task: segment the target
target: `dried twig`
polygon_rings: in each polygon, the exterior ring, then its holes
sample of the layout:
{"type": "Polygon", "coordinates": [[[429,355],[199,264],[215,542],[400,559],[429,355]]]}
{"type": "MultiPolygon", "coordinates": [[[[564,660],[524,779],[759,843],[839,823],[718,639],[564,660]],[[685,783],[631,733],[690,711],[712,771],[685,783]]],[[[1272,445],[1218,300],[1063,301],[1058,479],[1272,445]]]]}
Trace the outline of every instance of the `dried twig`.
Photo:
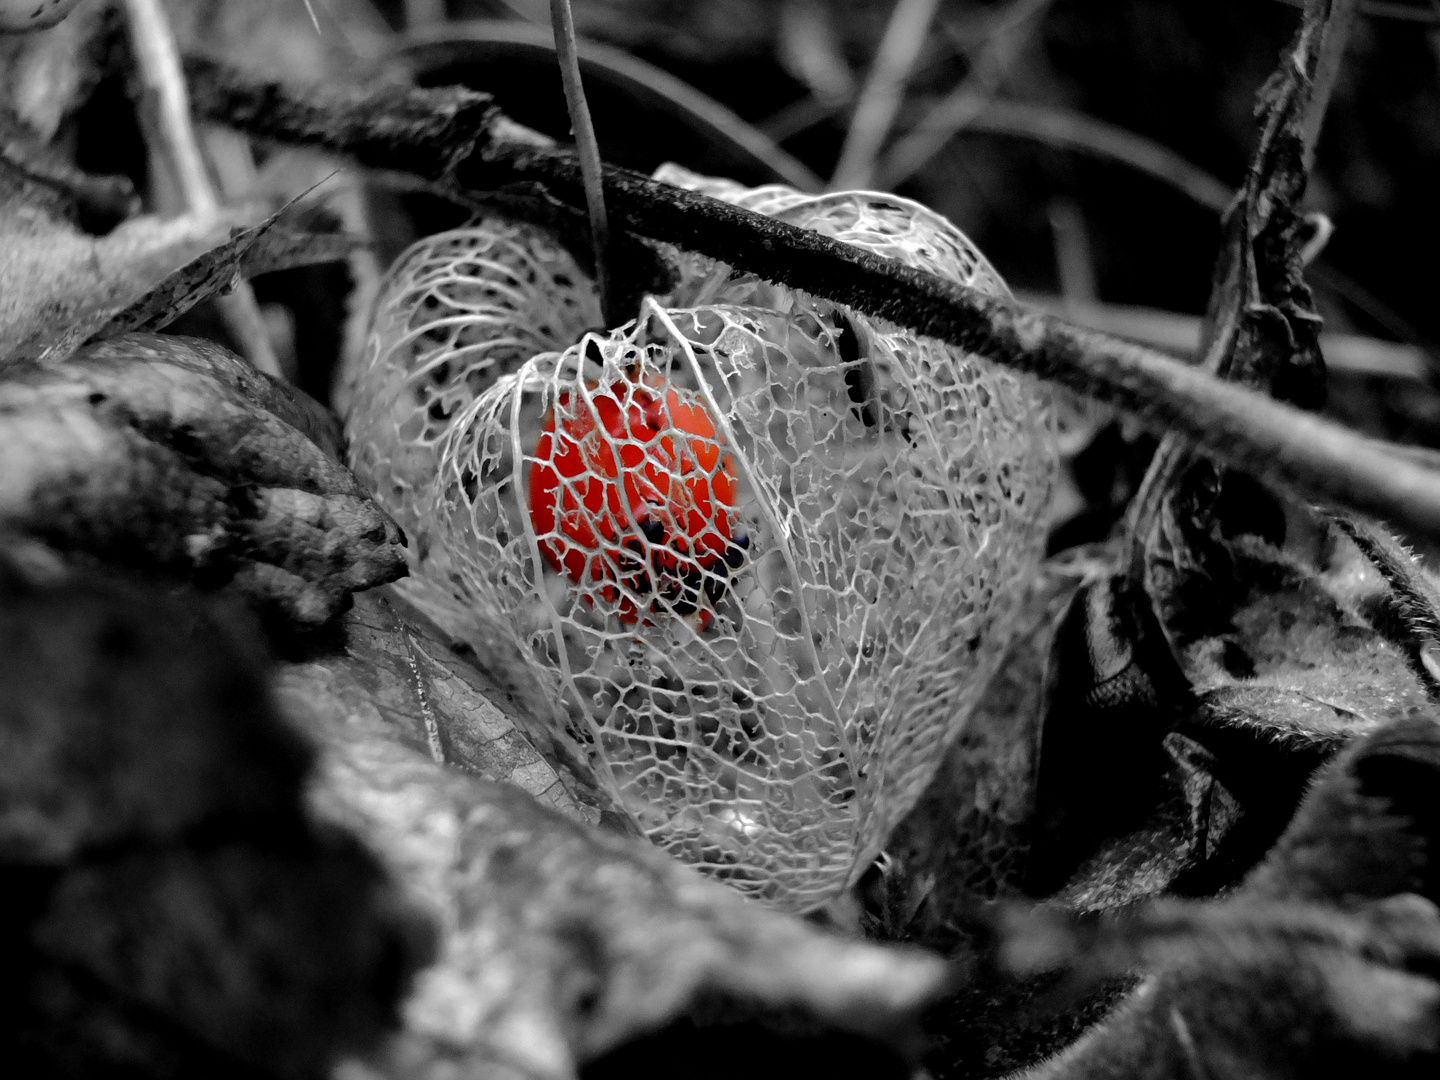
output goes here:
{"type": "MultiPolygon", "coordinates": [[[[712,144],[758,177],[769,175],[803,191],[819,192],[825,184],[811,170],[727,106],[666,71],[611,45],[577,38],[577,51],[594,89],[597,78],[635,98],[643,100],[688,125],[698,137],[712,144]]],[[[556,64],[552,27],[513,20],[468,20],[407,33],[403,58],[419,73],[453,66],[457,56],[467,55],[469,42],[478,43],[484,56],[488,46],[498,46],[542,65],[548,52],[550,65],[556,64]]]]}
{"type": "Polygon", "coordinates": [[[623,314],[617,310],[610,269],[610,232],[602,185],[602,164],[597,140],[581,80],[573,16],[569,0],[551,0],[551,19],[566,101],[583,179],[585,201],[589,216],[595,260],[596,283],[606,324],[614,327],[624,321],[623,314]]]}
{"type": "Polygon", "coordinates": [[[925,40],[940,0],[898,0],[878,49],[870,74],[861,92],[830,186],[834,190],[864,189],[872,186],[877,156],[890,130],[902,100],[905,87],[925,40]]]}
{"type": "MultiPolygon", "coordinates": [[[[1440,11],[1432,5],[1431,10],[1427,11],[1403,3],[1389,2],[1385,0],[1362,0],[1356,5],[1357,13],[1367,17],[1428,24],[1440,24],[1440,11]]],[[[1285,5],[1298,8],[1304,6],[1304,0],[1277,0],[1285,5]]]]}
{"type": "MultiPolygon", "coordinates": [[[[1096,305],[1098,297],[1093,255],[1083,211],[1072,199],[1058,198],[1052,201],[1048,209],[1056,266],[1062,297],[1066,305],[1096,305]]],[[[1067,310],[1066,317],[1075,319],[1067,310]]]]}
{"type": "MultiPolygon", "coordinates": [[[[1427,533],[1440,533],[1440,475],[1331,422],[1227,384],[1168,356],[975,291],[803,229],[608,165],[603,174],[607,207],[613,221],[632,234],[706,254],[736,268],[841,304],[1105,400],[1137,416],[1154,431],[1174,430],[1216,460],[1327,501],[1333,500],[1427,533]]],[[[518,184],[540,185],[553,197],[576,206],[584,204],[582,175],[574,152],[496,135],[502,127],[488,97],[460,90],[341,89],[333,86],[301,97],[276,84],[255,81],[213,62],[196,60],[189,64],[198,107],[213,120],[235,124],[254,134],[346,152],[370,167],[416,172],[435,183],[480,193],[518,184]],[[411,131],[382,110],[384,99],[424,121],[411,131]],[[456,115],[489,116],[488,127],[455,129],[456,115]],[[436,128],[456,133],[459,142],[436,144],[436,128]]]]}
{"type": "MultiPolygon", "coordinates": [[[[1073,297],[1021,292],[1017,295],[1025,303],[1105,333],[1134,340],[1183,357],[1193,356],[1198,348],[1201,330],[1199,317],[1157,309],[1086,301],[1073,297]]],[[[1333,373],[1380,378],[1410,382],[1425,382],[1430,376],[1429,362],[1423,352],[1415,347],[1355,334],[1323,332],[1320,339],[1328,370],[1333,373]]]]}
{"type": "MultiPolygon", "coordinates": [[[[186,210],[207,215],[219,212],[220,201],[211,182],[191,120],[188,94],[173,33],[158,0],[126,0],[131,43],[143,87],[147,114],[147,138],[157,159],[165,163],[186,210]]],[[[222,317],[247,359],[259,370],[280,377],[281,371],[250,283],[241,280],[231,294],[215,298],[222,317]]]]}
{"type": "Polygon", "coordinates": [[[1302,135],[1305,147],[1304,165],[1308,171],[1313,165],[1315,150],[1338,76],[1342,59],[1348,44],[1358,8],[1362,6],[1357,0],[1332,0],[1329,17],[1320,30],[1324,35],[1311,85],[1309,103],[1305,115],[1302,135]]]}

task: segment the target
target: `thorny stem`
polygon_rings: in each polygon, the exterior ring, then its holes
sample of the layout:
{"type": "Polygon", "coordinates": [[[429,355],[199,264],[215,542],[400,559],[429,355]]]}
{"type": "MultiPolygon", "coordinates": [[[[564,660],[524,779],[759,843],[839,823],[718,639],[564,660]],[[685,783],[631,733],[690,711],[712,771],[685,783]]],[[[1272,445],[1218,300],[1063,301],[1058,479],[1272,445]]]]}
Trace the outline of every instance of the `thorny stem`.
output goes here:
{"type": "MultiPolygon", "coordinates": [[[[1222,463],[1320,499],[1348,505],[1420,531],[1440,535],[1440,474],[1335,424],[1216,378],[1156,351],[996,298],[804,229],[608,165],[602,171],[607,206],[616,223],[632,234],[710,256],[737,269],[806,292],[1066,386],[1128,411],[1155,431],[1173,430],[1222,463]]],[[[298,95],[277,84],[258,82],[208,60],[189,63],[198,106],[208,117],[281,141],[315,145],[350,154],[368,167],[409,171],[439,185],[480,193],[518,184],[536,185],[561,202],[583,205],[583,180],[575,153],[496,135],[500,120],[488,97],[460,90],[337,89],[298,95]],[[461,143],[434,144],[435,130],[455,130],[461,115],[488,118],[482,130],[463,124],[461,143]],[[413,131],[382,110],[386,97],[401,111],[422,121],[413,131]]]]}
{"type": "MultiPolygon", "coordinates": [[[[205,161],[192,124],[189,98],[174,36],[159,0],[125,0],[131,44],[146,99],[147,135],[156,158],[164,163],[174,180],[184,207],[195,214],[212,215],[220,210],[220,202],[206,168],[205,161]]],[[[279,378],[281,371],[250,283],[242,279],[231,293],[216,298],[219,313],[249,361],[259,370],[279,378]]]]}
{"type": "Polygon", "coordinates": [[[616,311],[609,263],[610,249],[610,232],[602,185],[602,164],[597,140],[581,80],[573,16],[569,0],[550,0],[552,25],[565,95],[583,178],[585,202],[588,210],[595,258],[596,284],[606,325],[613,327],[625,321],[623,313],[616,311]]]}

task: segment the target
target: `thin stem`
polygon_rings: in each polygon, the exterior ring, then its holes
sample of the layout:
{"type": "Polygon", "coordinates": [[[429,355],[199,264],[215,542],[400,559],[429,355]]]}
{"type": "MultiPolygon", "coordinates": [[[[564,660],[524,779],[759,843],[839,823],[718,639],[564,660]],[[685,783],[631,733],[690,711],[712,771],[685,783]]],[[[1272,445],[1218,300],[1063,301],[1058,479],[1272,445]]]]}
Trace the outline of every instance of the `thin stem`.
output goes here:
{"type": "Polygon", "coordinates": [[[898,0],[877,51],[871,71],[859,98],[830,186],[834,191],[867,188],[873,185],[876,160],[900,106],[906,84],[914,67],[940,0],[898,0]]]}
{"type": "Polygon", "coordinates": [[[897,141],[883,165],[878,182],[889,190],[908,179],[963,130],[1015,136],[1112,159],[1167,183],[1209,209],[1223,213],[1233,197],[1234,189],[1158,142],[1081,113],[1045,105],[994,99],[958,89],[935,106],[904,138],[897,141]]]}
{"type": "Polygon", "coordinates": [[[1304,143],[1304,165],[1307,173],[1313,165],[1316,147],[1359,6],[1358,0],[1331,0],[1329,17],[1319,24],[1324,35],[1311,84],[1310,95],[1302,127],[1302,136],[1304,143]]]}
{"type": "MultiPolygon", "coordinates": [[[[1433,4],[1428,12],[1405,4],[1383,0],[1361,0],[1356,6],[1358,14],[1373,18],[1386,19],[1440,25],[1440,9],[1436,9],[1433,4]]],[[[1303,8],[1305,0],[1277,0],[1281,3],[1294,8],[1303,8]]]]}
{"type": "Polygon", "coordinates": [[[608,326],[615,326],[624,321],[624,315],[616,310],[609,264],[610,232],[602,185],[602,161],[581,79],[573,17],[569,0],[550,0],[552,24],[568,110],[576,143],[583,180],[585,201],[588,210],[595,257],[596,279],[603,314],[608,326]]]}
{"type": "MultiPolygon", "coordinates": [[[[147,136],[153,154],[169,173],[185,210],[211,216],[220,210],[220,200],[211,181],[192,122],[189,98],[175,39],[159,0],[125,0],[132,46],[144,92],[147,136]]],[[[232,292],[215,300],[221,317],[249,362],[259,370],[279,378],[281,371],[250,283],[242,280],[232,292]]]]}
{"type": "Polygon", "coordinates": [[[891,189],[910,176],[947,144],[957,131],[970,125],[987,107],[1024,39],[1017,31],[1031,25],[1050,8],[1054,0],[1015,0],[996,21],[994,30],[974,60],[966,77],[924,115],[920,121],[896,144],[884,165],[882,184],[891,189]],[[897,157],[905,168],[896,168],[897,157]]]}
{"type": "Polygon", "coordinates": [[[211,182],[191,119],[188,92],[180,67],[177,46],[165,14],[157,0],[125,0],[129,22],[131,43],[141,78],[156,145],[152,147],[162,159],[179,190],[187,209],[196,213],[213,213],[219,209],[220,201],[211,182]]]}
{"type": "MultiPolygon", "coordinates": [[[[1016,294],[1021,301],[1090,328],[1150,345],[1182,357],[1193,357],[1198,350],[1201,326],[1199,317],[1170,311],[1089,301],[1072,297],[1021,292],[1016,294]]],[[[1355,334],[1322,332],[1320,339],[1328,370],[1337,374],[1423,382],[1430,376],[1427,357],[1419,348],[1355,334]]]]}

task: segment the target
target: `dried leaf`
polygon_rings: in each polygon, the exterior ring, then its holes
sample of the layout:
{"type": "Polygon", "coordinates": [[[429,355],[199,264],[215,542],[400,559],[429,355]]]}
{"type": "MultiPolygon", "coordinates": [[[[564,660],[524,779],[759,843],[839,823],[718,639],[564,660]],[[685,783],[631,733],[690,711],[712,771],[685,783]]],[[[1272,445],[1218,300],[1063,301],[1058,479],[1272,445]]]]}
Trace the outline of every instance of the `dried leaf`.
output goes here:
{"type": "Polygon", "coordinates": [[[248,369],[241,360],[212,343],[136,333],[85,348],[62,364],[16,365],[0,389],[0,530],[42,540],[61,550],[84,552],[138,566],[187,571],[220,585],[228,581],[299,625],[319,625],[344,609],[352,592],[394,579],[405,572],[400,530],[357,488],[353,476],[319,445],[336,445],[330,419],[318,405],[248,369]]]}
{"type": "MultiPolygon", "coordinates": [[[[1312,409],[1324,403],[1325,365],[1319,346],[1320,319],[1304,275],[1303,250],[1312,230],[1298,210],[1308,180],[1307,127],[1312,121],[1312,86],[1322,54],[1346,29],[1331,25],[1334,5],[1326,0],[1307,5],[1302,27],[1256,101],[1262,131],[1243,187],[1224,217],[1225,240],[1213,274],[1201,341],[1202,365],[1221,377],[1264,389],[1276,397],[1312,409]]],[[[1203,625],[1208,611],[1203,599],[1211,580],[1223,572],[1223,558],[1212,551],[1218,533],[1248,532],[1280,541],[1284,526],[1273,496],[1243,477],[1222,473],[1206,461],[1197,461],[1173,435],[1162,440],[1136,503],[1131,507],[1132,559],[1142,559],[1146,589],[1169,621],[1175,612],[1203,625]]]]}
{"type": "Polygon", "coordinates": [[[1312,99],[1323,58],[1345,44],[1354,5],[1323,0],[1308,5],[1295,39],[1257,98],[1256,112],[1263,126],[1244,186],[1225,218],[1226,242],[1215,271],[1202,345],[1208,366],[1222,376],[1266,388],[1276,397],[1314,408],[1324,399],[1324,366],[1317,339],[1321,322],[1304,276],[1304,250],[1312,231],[1299,209],[1308,180],[1309,154],[1326,101],[1312,99]]]}
{"type": "Polygon", "coordinates": [[[1413,892],[1440,903],[1440,817],[1433,794],[1440,779],[1440,724],[1428,709],[1419,715],[1386,724],[1353,744],[1321,773],[1280,842],[1246,883],[1245,893],[1275,898],[1348,904],[1413,892]]]}
{"type": "Polygon", "coordinates": [[[1176,763],[1165,740],[1193,704],[1189,683],[1177,665],[1154,614],[1126,577],[1107,568],[1075,595],[1055,638],[1055,686],[1045,718],[1036,786],[1035,844],[1027,872],[1027,890],[1043,896],[1059,889],[1079,871],[1082,877],[1114,878],[1105,868],[1112,860],[1130,860],[1129,848],[1150,850],[1166,847],[1188,827],[1187,790],[1175,773],[1176,763]]]}
{"type": "Polygon", "coordinates": [[[1339,1063],[1357,1073],[1385,1069],[1423,1076],[1440,1062],[1440,914],[1433,903],[1440,888],[1440,862],[1434,855],[1440,824],[1432,795],[1440,767],[1440,727],[1430,715],[1390,723],[1359,741],[1321,774],[1277,848],[1230,899],[1206,904],[1155,903],[1115,922],[1079,922],[1054,912],[1019,916],[1001,931],[1001,960],[1017,972],[1061,968],[1070,972],[1070,989],[1143,966],[1151,972],[1142,990],[1044,1075],[1185,1077],[1238,1074],[1267,1077],[1307,1076],[1339,1063]]]}
{"type": "MultiPolygon", "coordinates": [[[[451,640],[419,610],[390,588],[361,593],[341,626],[342,644],[337,650],[312,658],[303,668],[303,679],[323,697],[320,709],[341,701],[349,711],[366,713],[378,729],[383,726],[393,740],[442,764],[522,788],[542,803],[579,822],[595,825],[607,804],[599,792],[562,773],[534,748],[527,733],[538,727],[485,673],[457,651],[451,640]]],[[[295,684],[300,675],[287,676],[295,684]]]]}
{"type": "MultiPolygon", "coordinates": [[[[1276,842],[1317,769],[1354,737],[1426,703],[1425,691],[1403,652],[1339,599],[1334,588],[1343,558],[1323,577],[1251,537],[1213,546],[1207,617],[1214,633],[1182,644],[1179,656],[1188,686],[1180,696],[1155,694],[1156,676],[1174,661],[1151,650],[1148,660],[1124,650],[1145,637],[1138,626],[1091,617],[1082,622],[1089,651],[1105,645],[1091,670],[1111,675],[1105,684],[1062,666],[1047,723],[1039,786],[1040,821],[1028,885],[1077,910],[1109,910],[1172,890],[1204,895],[1234,883],[1276,842]],[[1085,693],[1098,697],[1107,710],[1084,712],[1085,693]],[[1173,714],[1167,722],[1162,707],[1168,699],[1173,714]]],[[[1112,579],[1111,607],[1127,594],[1120,579],[1112,579]]],[[[1092,588],[1085,601],[1092,609],[1104,594],[1092,588]]]]}
{"type": "Polygon", "coordinates": [[[102,238],[89,237],[29,205],[13,199],[0,204],[0,245],[7,257],[0,261],[0,338],[5,344],[0,370],[12,363],[44,356],[64,358],[118,311],[123,310],[179,268],[225,241],[234,225],[249,224],[255,216],[252,210],[228,209],[221,214],[164,219],[148,216],[132,219],[102,238]]]}
{"type": "Polygon", "coordinates": [[[1193,642],[1182,650],[1182,660],[1197,692],[1219,709],[1265,709],[1256,713],[1261,724],[1272,728],[1275,742],[1305,738],[1333,748],[1337,738],[1365,732],[1377,722],[1426,705],[1425,693],[1403,653],[1336,597],[1320,577],[1266,546],[1243,540],[1227,548],[1232,561],[1226,600],[1228,632],[1193,642]]]}
{"type": "Polygon", "coordinates": [[[950,746],[927,789],[887,842],[878,932],[885,936],[916,936],[923,941],[931,931],[914,925],[917,914],[924,903],[924,922],[932,928],[945,925],[956,907],[971,905],[975,900],[1017,895],[1023,889],[1031,855],[1041,737],[1055,689],[1054,652],[1060,625],[1078,590],[1104,569],[1093,562],[1078,559],[1048,562],[1026,595],[1016,619],[1018,628],[968,724],[950,746]]]}
{"type": "MultiPolygon", "coordinates": [[[[88,321],[72,331],[67,340],[105,340],[128,332],[161,330],[203,300],[229,290],[237,279],[284,269],[343,259],[362,245],[358,238],[332,233],[311,233],[292,224],[313,215],[314,207],[299,203],[299,195],[260,223],[236,233],[181,267],[123,309],[88,321]]],[[[41,360],[59,359],[60,349],[52,348],[41,360]]]]}
{"type": "MultiPolygon", "coordinates": [[[[45,144],[54,139],[62,123],[83,104],[102,74],[98,62],[108,5],[91,0],[54,28],[42,33],[0,33],[0,110],[12,111],[45,144]]],[[[26,4],[10,0],[7,6],[21,9],[19,23],[31,23],[30,27],[12,22],[8,30],[31,30],[36,19],[47,21],[74,4],[63,0],[39,0],[26,4]]]]}
{"type": "Polygon", "coordinates": [[[278,684],[282,702],[325,746],[321,777],[313,798],[323,814],[361,831],[442,929],[439,960],[422,974],[404,1009],[407,1039],[395,1050],[394,1074],[437,1077],[478,1070],[559,1080],[616,1052],[642,1053],[650,1038],[668,1063],[697,1060],[707,1020],[731,1024],[711,1051],[744,1057],[756,1022],[767,1015],[789,1015],[799,1031],[818,1031],[893,1067],[915,1015],[944,984],[944,965],[924,955],[890,951],[821,933],[797,919],[758,908],[644,843],[593,832],[512,786],[442,767],[419,744],[411,719],[397,738],[394,713],[355,701],[324,666],[301,664],[288,668],[278,684]]]}
{"type": "Polygon", "coordinates": [[[315,753],[281,718],[268,694],[263,649],[244,612],[205,604],[196,598],[87,578],[49,587],[30,583],[23,568],[0,559],[0,865],[6,882],[4,994],[8,1003],[0,1045],[26,1075],[232,1075],[253,1070],[276,1075],[320,1075],[340,1056],[373,1048],[393,1021],[408,975],[424,957],[424,929],[402,907],[374,858],[352,839],[306,817],[303,787],[315,753]]]}

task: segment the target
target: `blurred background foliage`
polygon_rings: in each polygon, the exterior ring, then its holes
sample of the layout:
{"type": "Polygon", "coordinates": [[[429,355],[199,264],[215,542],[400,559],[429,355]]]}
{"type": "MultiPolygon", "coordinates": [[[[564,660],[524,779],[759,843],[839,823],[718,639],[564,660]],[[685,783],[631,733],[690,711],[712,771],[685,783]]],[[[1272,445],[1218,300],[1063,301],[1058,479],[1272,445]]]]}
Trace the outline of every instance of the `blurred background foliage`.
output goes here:
{"type": "MultiPolygon", "coordinates": [[[[1101,142],[1091,153],[1002,122],[956,122],[953,136],[893,189],[945,213],[978,242],[1017,289],[1059,293],[1064,283],[1056,247],[1083,245],[1096,295],[1106,302],[1197,314],[1204,306],[1218,236],[1216,212],[1171,186],[1114,160],[1088,122],[1097,121],[1154,142],[1232,189],[1239,182],[1257,135],[1252,115],[1256,92],[1297,25],[1298,7],[1278,0],[1052,0],[942,0],[936,10],[910,74],[881,162],[941,100],[966,83],[972,97],[1036,105],[1073,139],[1101,142]]],[[[1329,114],[1308,203],[1329,215],[1338,228],[1325,254],[1321,302],[1331,327],[1430,344],[1440,340],[1440,316],[1423,253],[1440,243],[1440,71],[1440,4],[1412,2],[1363,5],[1329,114]],[[1344,275],[1369,295],[1328,279],[1344,275]]],[[[722,102],[825,178],[832,174],[853,116],[854,102],[897,5],[891,0],[576,0],[580,33],[653,63],[722,102]]],[[[464,0],[392,3],[384,13],[399,25],[406,12],[444,9],[452,19],[505,18],[549,24],[546,0],[464,0]]],[[[624,117],[602,117],[602,140],[645,140],[644,129],[622,132],[624,117]]],[[[522,90],[535,120],[546,89],[531,85],[522,90]]],[[[547,103],[561,125],[559,76],[547,103]]],[[[505,100],[503,85],[487,86],[505,100]]]]}
{"type": "MultiPolygon", "coordinates": [[[[586,77],[603,155],[613,162],[647,170],[668,159],[754,183],[801,174],[814,186],[877,187],[919,200],[951,218],[984,250],[1019,295],[1075,319],[1185,354],[1196,342],[1220,235],[1219,214],[1242,177],[1256,140],[1255,95],[1299,24],[1296,0],[713,0],[574,0],[578,31],[601,50],[586,77]],[[636,91],[624,69],[628,58],[650,64],[733,111],[760,164],[682,118],[689,105],[636,91]],[[874,71],[889,68],[887,94],[874,71]]],[[[1329,338],[1330,414],[1378,435],[1440,447],[1440,320],[1428,258],[1440,237],[1440,2],[1364,0],[1336,86],[1306,204],[1334,224],[1334,233],[1310,272],[1329,338]]],[[[375,6],[394,30],[410,35],[408,58],[421,82],[463,81],[492,93],[514,118],[564,139],[569,127],[548,41],[548,0],[388,0],[375,6]]],[[[1085,514],[1054,546],[1102,536],[1139,477],[1151,443],[1092,411],[1071,425],[1077,487],[1056,515],[1085,514]]],[[[409,224],[381,248],[451,222],[413,212],[409,224]]]]}
{"type": "MultiPolygon", "coordinates": [[[[604,157],[645,172],[668,160],[754,185],[781,179],[801,187],[872,187],[915,198],[950,217],[982,248],[1020,296],[1079,321],[1185,355],[1195,347],[1220,237],[1219,220],[1256,143],[1255,96],[1299,22],[1297,0],[624,0],[574,0],[587,91],[604,157]]],[[[1330,414],[1375,435],[1440,447],[1440,320],[1429,261],[1440,235],[1440,0],[1362,0],[1330,107],[1306,204],[1335,226],[1309,273],[1326,327],[1330,414]]],[[[570,127],[551,44],[549,0],[167,0],[182,43],[285,78],[413,78],[428,85],[462,82],[490,93],[515,120],[567,140],[570,127]]],[[[1075,483],[1059,497],[1055,548],[1104,535],[1142,473],[1152,442],[1090,407],[1068,418],[1066,451],[1075,483]]],[[[350,275],[334,266],[268,275],[254,284],[293,380],[325,398],[342,340],[350,275]]],[[[382,266],[417,236],[462,222],[468,210],[382,185],[368,185],[366,222],[382,266]]],[[[81,116],[79,163],[94,170],[126,172],[146,191],[144,160],[116,160],[116,145],[139,146],[124,94],[96,92],[81,116]]],[[[225,336],[225,329],[198,325],[203,312],[176,329],[225,336]]],[[[334,170],[312,167],[293,194],[334,170]]]]}

